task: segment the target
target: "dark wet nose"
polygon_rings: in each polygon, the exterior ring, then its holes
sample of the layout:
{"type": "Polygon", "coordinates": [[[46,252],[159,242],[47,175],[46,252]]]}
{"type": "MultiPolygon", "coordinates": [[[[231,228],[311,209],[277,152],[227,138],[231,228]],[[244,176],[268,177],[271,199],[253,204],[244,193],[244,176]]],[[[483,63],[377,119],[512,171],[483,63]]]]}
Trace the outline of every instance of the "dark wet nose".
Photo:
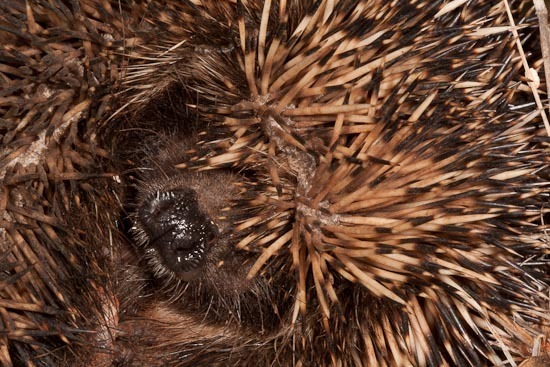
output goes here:
{"type": "Polygon", "coordinates": [[[202,212],[199,206],[196,193],[192,189],[184,190],[158,191],[146,199],[142,204],[138,212],[138,216],[149,239],[149,243],[157,250],[165,265],[185,280],[191,280],[200,269],[208,249],[208,245],[217,235],[217,228],[209,217],[202,212]]]}

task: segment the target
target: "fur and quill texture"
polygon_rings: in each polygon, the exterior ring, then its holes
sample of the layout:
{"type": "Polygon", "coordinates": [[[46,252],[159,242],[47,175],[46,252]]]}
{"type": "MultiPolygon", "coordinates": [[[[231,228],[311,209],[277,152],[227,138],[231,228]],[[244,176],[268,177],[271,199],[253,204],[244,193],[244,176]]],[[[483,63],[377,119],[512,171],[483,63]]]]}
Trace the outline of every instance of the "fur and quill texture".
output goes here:
{"type": "Polygon", "coordinates": [[[264,0],[168,0],[162,1],[66,0],[2,0],[0,12],[0,366],[512,366],[543,361],[550,348],[543,338],[550,334],[548,214],[550,142],[522,64],[518,44],[525,48],[531,66],[538,69],[536,20],[530,1],[510,1],[511,19],[504,1],[264,0]],[[532,359],[536,343],[542,359],[532,359]]]}

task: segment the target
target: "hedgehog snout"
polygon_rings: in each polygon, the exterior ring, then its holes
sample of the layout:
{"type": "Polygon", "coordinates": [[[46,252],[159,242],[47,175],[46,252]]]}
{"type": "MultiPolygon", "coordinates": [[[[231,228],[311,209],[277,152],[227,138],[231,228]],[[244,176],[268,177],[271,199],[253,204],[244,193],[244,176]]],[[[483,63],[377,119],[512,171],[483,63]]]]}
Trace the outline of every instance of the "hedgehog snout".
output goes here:
{"type": "Polygon", "coordinates": [[[178,189],[166,191],[157,191],[146,199],[141,205],[138,212],[138,217],[149,240],[150,245],[157,250],[160,257],[165,266],[177,274],[184,280],[194,279],[200,272],[209,246],[218,234],[218,229],[211,219],[200,210],[196,193],[191,189],[178,189]]]}

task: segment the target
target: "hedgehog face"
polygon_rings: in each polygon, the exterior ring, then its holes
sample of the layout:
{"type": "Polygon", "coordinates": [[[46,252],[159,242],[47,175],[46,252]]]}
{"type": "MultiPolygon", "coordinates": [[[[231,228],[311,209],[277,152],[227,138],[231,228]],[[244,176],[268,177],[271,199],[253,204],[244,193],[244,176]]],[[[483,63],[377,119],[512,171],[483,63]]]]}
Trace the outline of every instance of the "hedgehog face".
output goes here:
{"type": "MultiPolygon", "coordinates": [[[[200,171],[190,168],[176,168],[187,159],[186,152],[193,150],[196,139],[183,132],[179,137],[168,134],[155,134],[145,145],[149,147],[140,167],[140,174],[135,185],[135,197],[130,199],[132,227],[130,231],[136,245],[135,249],[141,261],[140,266],[150,277],[160,299],[167,302],[181,314],[203,318],[208,309],[220,317],[213,317],[212,321],[222,320],[227,323],[227,315],[237,315],[235,309],[242,309],[236,318],[229,317],[231,323],[247,325],[257,331],[257,321],[264,318],[257,313],[270,312],[270,297],[266,297],[260,279],[251,280],[247,278],[254,254],[235,248],[236,233],[234,228],[236,219],[234,207],[241,196],[242,175],[223,169],[200,171]]],[[[264,319],[259,327],[274,328],[273,324],[267,325],[264,319]]]]}
{"type": "Polygon", "coordinates": [[[168,147],[161,147],[157,152],[151,153],[142,168],[142,174],[137,185],[137,193],[132,216],[133,226],[131,231],[145,260],[146,266],[155,277],[163,282],[164,288],[175,289],[184,282],[192,284],[208,284],[212,287],[232,291],[242,288],[245,284],[245,272],[235,270],[242,267],[241,254],[235,253],[231,243],[233,218],[229,214],[231,201],[239,194],[235,184],[238,176],[222,169],[203,172],[187,169],[179,169],[174,166],[183,159],[178,151],[186,151],[187,140],[171,137],[166,139],[171,142],[168,147]],[[221,279],[226,279],[221,284],[217,284],[221,279]]]}

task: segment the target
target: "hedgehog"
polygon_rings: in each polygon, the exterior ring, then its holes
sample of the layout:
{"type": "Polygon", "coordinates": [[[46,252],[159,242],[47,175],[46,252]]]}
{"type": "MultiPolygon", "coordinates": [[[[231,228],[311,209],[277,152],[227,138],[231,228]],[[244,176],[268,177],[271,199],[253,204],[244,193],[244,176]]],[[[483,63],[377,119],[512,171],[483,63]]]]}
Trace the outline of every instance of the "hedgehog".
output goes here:
{"type": "Polygon", "coordinates": [[[548,364],[550,315],[550,246],[547,240],[550,130],[533,75],[542,67],[534,8],[523,1],[240,0],[236,1],[194,0],[133,1],[95,0],[10,0],[0,3],[0,181],[0,366],[525,366],[548,364]]]}

